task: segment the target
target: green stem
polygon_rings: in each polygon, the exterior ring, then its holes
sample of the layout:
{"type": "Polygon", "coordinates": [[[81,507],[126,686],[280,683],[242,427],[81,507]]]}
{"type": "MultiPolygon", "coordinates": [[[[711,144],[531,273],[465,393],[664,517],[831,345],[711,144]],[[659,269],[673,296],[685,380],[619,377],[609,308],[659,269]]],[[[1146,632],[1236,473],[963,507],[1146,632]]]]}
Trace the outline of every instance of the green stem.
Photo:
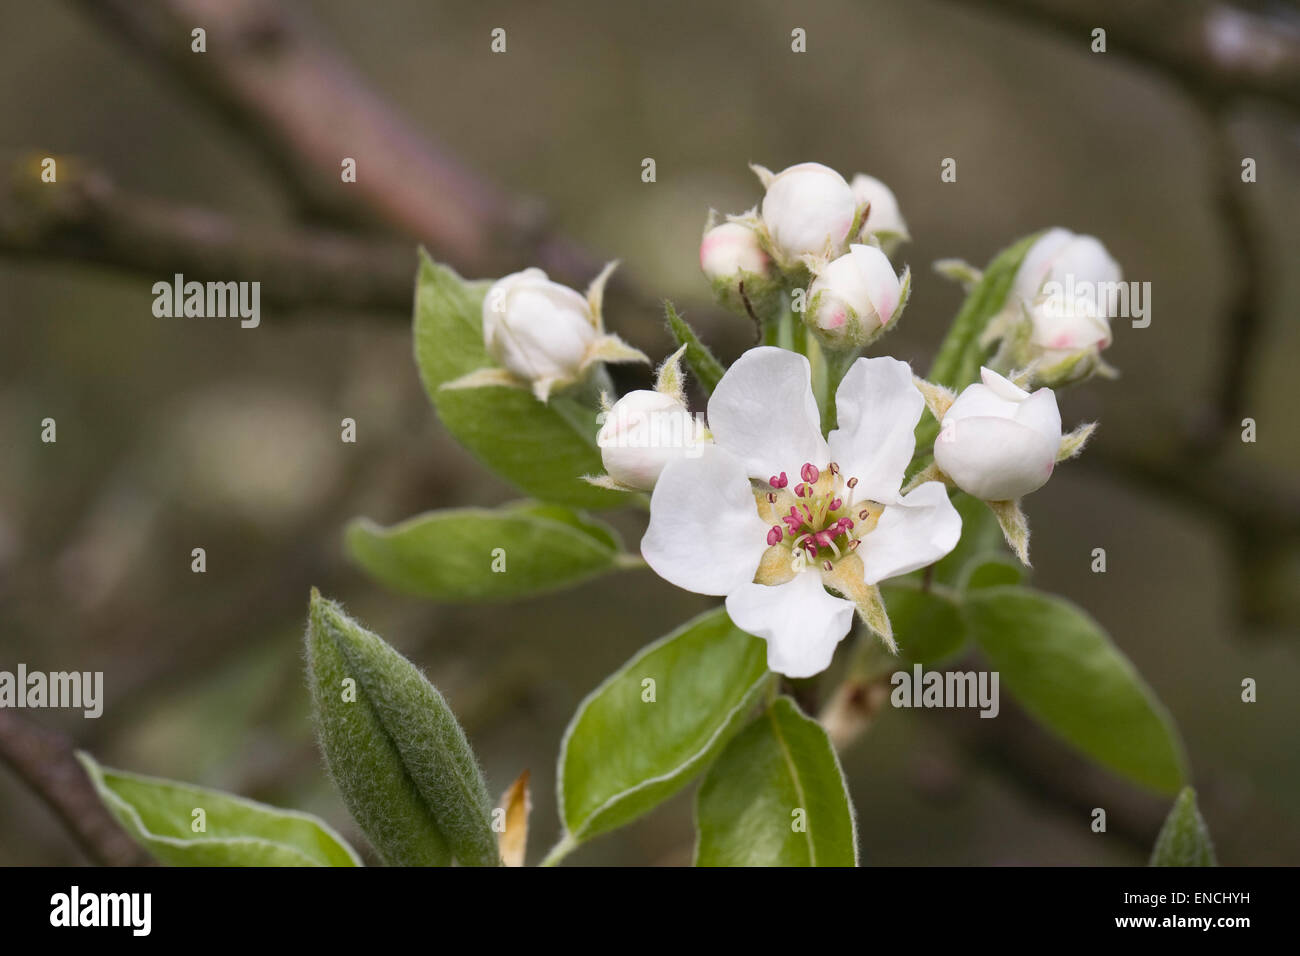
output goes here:
{"type": "Polygon", "coordinates": [[[571,834],[565,833],[561,840],[551,849],[539,865],[543,867],[552,867],[556,865],[578,847],[579,843],[571,834]]]}

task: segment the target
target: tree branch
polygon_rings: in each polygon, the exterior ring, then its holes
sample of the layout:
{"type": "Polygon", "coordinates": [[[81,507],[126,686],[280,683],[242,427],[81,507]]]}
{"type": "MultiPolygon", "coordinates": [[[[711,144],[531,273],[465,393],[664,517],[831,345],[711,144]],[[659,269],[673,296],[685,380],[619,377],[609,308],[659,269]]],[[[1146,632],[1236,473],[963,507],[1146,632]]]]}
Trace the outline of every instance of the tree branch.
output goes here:
{"type": "Polygon", "coordinates": [[[88,857],[97,864],[113,866],[151,865],[152,861],[148,854],[131,839],[102,804],[91,782],[75,758],[75,746],[64,735],[29,722],[7,709],[0,709],[0,757],[35,793],[52,810],[88,857]]]}
{"type": "Polygon", "coordinates": [[[1300,108],[1300,18],[1250,12],[1232,4],[1213,0],[977,0],[957,0],[967,5],[999,10],[1071,37],[1086,50],[1093,28],[1105,28],[1108,52],[1117,52],[1147,66],[1155,66],[1202,98],[1220,99],[1241,96],[1257,96],[1291,108],[1300,108]]]}
{"type": "Polygon", "coordinates": [[[526,260],[571,283],[589,281],[602,265],[584,249],[547,229],[537,205],[515,202],[419,132],[367,86],[358,74],[322,42],[292,4],[268,0],[226,0],[220,4],[198,0],[76,0],[95,19],[144,54],[144,60],[163,66],[167,79],[178,77],[257,145],[290,190],[310,209],[343,220],[377,222],[428,246],[436,256],[472,276],[500,275],[526,260]],[[341,182],[341,163],[345,157],[357,160],[356,183],[341,182]],[[206,53],[191,52],[191,29],[206,30],[206,53]]]}
{"type": "Polygon", "coordinates": [[[389,310],[410,314],[414,255],[406,242],[358,238],[317,230],[255,229],[209,209],[171,204],[120,191],[105,174],[68,158],[58,158],[58,182],[42,183],[37,155],[14,161],[0,183],[0,250],[14,255],[96,262],[136,272],[154,281],[169,280],[176,271],[198,280],[260,280],[265,302],[293,308],[306,307],[389,310]]]}

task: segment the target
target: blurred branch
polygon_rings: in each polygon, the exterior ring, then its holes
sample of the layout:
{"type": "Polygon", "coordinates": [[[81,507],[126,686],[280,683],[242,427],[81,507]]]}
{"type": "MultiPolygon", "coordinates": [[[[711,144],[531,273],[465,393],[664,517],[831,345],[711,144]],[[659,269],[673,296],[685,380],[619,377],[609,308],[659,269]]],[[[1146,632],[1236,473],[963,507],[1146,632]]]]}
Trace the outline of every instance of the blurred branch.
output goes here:
{"type": "Polygon", "coordinates": [[[0,709],[0,757],[55,814],[90,859],[99,865],[120,866],[150,865],[152,860],[121,828],[102,804],[91,782],[75,758],[75,746],[66,736],[29,722],[9,709],[0,709]]]}
{"type": "Polygon", "coordinates": [[[310,210],[343,220],[376,222],[427,245],[436,256],[471,276],[499,275],[526,260],[570,282],[587,282],[602,265],[576,244],[548,229],[536,203],[517,203],[415,129],[366,84],[354,70],[323,43],[293,4],[271,0],[226,0],[220,4],[198,0],[76,0],[85,11],[163,70],[166,79],[179,78],[252,141],[280,174],[284,184],[310,210]],[[342,159],[355,158],[358,176],[353,184],[340,181],[342,159]],[[206,53],[191,52],[191,29],[206,30],[206,53]]]}
{"type": "Polygon", "coordinates": [[[289,230],[247,226],[212,210],[163,202],[120,191],[103,172],[84,167],[73,159],[58,158],[58,182],[41,183],[37,155],[13,163],[0,186],[0,250],[14,255],[96,262],[138,272],[152,281],[168,280],[177,272],[202,280],[260,279],[265,301],[284,306],[394,310],[406,316],[411,308],[413,253],[405,242],[358,238],[317,230],[289,230]]]}
{"type": "Polygon", "coordinates": [[[1221,99],[1240,96],[1260,97],[1293,108],[1300,108],[1300,17],[1285,17],[1277,6],[1272,13],[1256,13],[1233,4],[1211,0],[956,0],[967,5],[999,10],[1068,36],[1087,50],[1093,28],[1106,29],[1107,49],[1163,71],[1202,99],[1221,99]]]}

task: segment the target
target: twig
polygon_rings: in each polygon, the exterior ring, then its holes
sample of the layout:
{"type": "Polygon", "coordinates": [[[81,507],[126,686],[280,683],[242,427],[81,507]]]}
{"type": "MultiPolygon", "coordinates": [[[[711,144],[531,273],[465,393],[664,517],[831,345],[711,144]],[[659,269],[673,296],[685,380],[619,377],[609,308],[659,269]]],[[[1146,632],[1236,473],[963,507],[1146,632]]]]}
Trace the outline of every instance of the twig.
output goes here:
{"type": "Polygon", "coordinates": [[[78,0],[80,6],[108,29],[140,51],[147,62],[163,65],[168,79],[179,77],[257,146],[306,208],[344,220],[377,222],[427,245],[436,256],[473,276],[498,275],[524,259],[568,282],[587,282],[601,265],[578,245],[546,229],[537,204],[516,203],[412,127],[319,38],[293,4],[268,0],[232,0],[218,4],[199,0],[78,0]],[[346,157],[357,161],[356,182],[343,183],[340,166],[346,157]],[[206,30],[206,53],[191,52],[191,29],[206,30]]]}
{"type": "Polygon", "coordinates": [[[1278,7],[1273,14],[1253,13],[1230,3],[1213,0],[986,0],[956,0],[966,5],[1005,11],[1031,23],[1071,36],[1085,50],[1094,28],[1106,29],[1107,50],[1159,69],[1201,97],[1257,96],[1294,109],[1300,107],[1300,18],[1283,18],[1278,7]]]}
{"type": "Polygon", "coordinates": [[[151,857],[127,835],[103,806],[91,782],[74,756],[75,746],[64,735],[29,722],[9,709],[0,709],[0,757],[56,815],[89,858],[100,865],[119,866],[151,865],[151,857]]]}
{"type": "Polygon", "coordinates": [[[58,158],[58,180],[44,184],[39,177],[39,157],[34,155],[12,162],[0,180],[0,251],[14,255],[96,262],[140,273],[151,281],[171,281],[174,272],[199,281],[259,280],[264,302],[289,307],[381,310],[410,315],[414,253],[407,242],[359,238],[318,230],[253,228],[211,210],[162,202],[120,191],[105,174],[73,159],[58,158]]]}

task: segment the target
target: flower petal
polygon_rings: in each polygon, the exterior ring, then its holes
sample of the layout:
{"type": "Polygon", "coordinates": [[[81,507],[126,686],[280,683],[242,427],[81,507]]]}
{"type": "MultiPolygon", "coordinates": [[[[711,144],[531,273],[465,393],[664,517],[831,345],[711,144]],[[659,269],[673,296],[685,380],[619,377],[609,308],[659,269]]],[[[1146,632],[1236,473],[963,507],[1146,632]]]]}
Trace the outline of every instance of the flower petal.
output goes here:
{"type": "Polygon", "coordinates": [[[812,392],[810,363],[804,356],[779,348],[764,346],[748,350],[733,364],[716,386],[708,405],[708,422],[716,443],[740,459],[748,476],[764,480],[783,471],[796,474],[805,461],[823,467],[829,459],[827,445],[820,432],[820,415],[812,392]]]}
{"type": "Polygon", "coordinates": [[[883,502],[895,501],[915,448],[914,430],[925,406],[924,398],[913,383],[911,369],[907,363],[889,357],[859,358],[842,379],[837,392],[838,427],[829,435],[830,451],[845,477],[858,477],[857,497],[883,502]]]}
{"type": "Polygon", "coordinates": [[[726,599],[727,613],[738,627],[765,640],[768,645],[768,668],[790,677],[808,677],[823,671],[830,665],[836,646],[850,630],[855,608],[853,602],[829,594],[824,589],[819,571],[804,571],[785,584],[772,586],[749,583],[731,592],[726,599]]]}
{"type": "Polygon", "coordinates": [[[670,461],[663,471],[653,491],[649,524],[641,543],[642,554],[649,566],[664,579],[690,592],[720,596],[752,581],[766,547],[767,524],[759,517],[750,484],[740,460],[720,449],[702,445],[700,457],[670,461]]]}
{"type": "MultiPolygon", "coordinates": [[[[1040,488],[1051,476],[1060,442],[1058,412],[1056,438],[1016,419],[980,416],[961,419],[941,433],[935,444],[935,463],[965,492],[983,500],[995,501],[1018,498],[1040,488]]],[[[1034,403],[1031,412],[1035,417],[1046,417],[1055,406],[1047,407],[1052,397],[1036,398],[1048,390],[1041,390],[1019,407],[1034,403]]]]}
{"type": "Polygon", "coordinates": [[[905,496],[900,501],[885,508],[875,528],[866,535],[856,553],[861,556],[866,583],[873,585],[882,580],[913,571],[935,562],[953,550],[961,534],[961,518],[949,500],[945,486],[939,482],[925,482],[905,496]]]}

